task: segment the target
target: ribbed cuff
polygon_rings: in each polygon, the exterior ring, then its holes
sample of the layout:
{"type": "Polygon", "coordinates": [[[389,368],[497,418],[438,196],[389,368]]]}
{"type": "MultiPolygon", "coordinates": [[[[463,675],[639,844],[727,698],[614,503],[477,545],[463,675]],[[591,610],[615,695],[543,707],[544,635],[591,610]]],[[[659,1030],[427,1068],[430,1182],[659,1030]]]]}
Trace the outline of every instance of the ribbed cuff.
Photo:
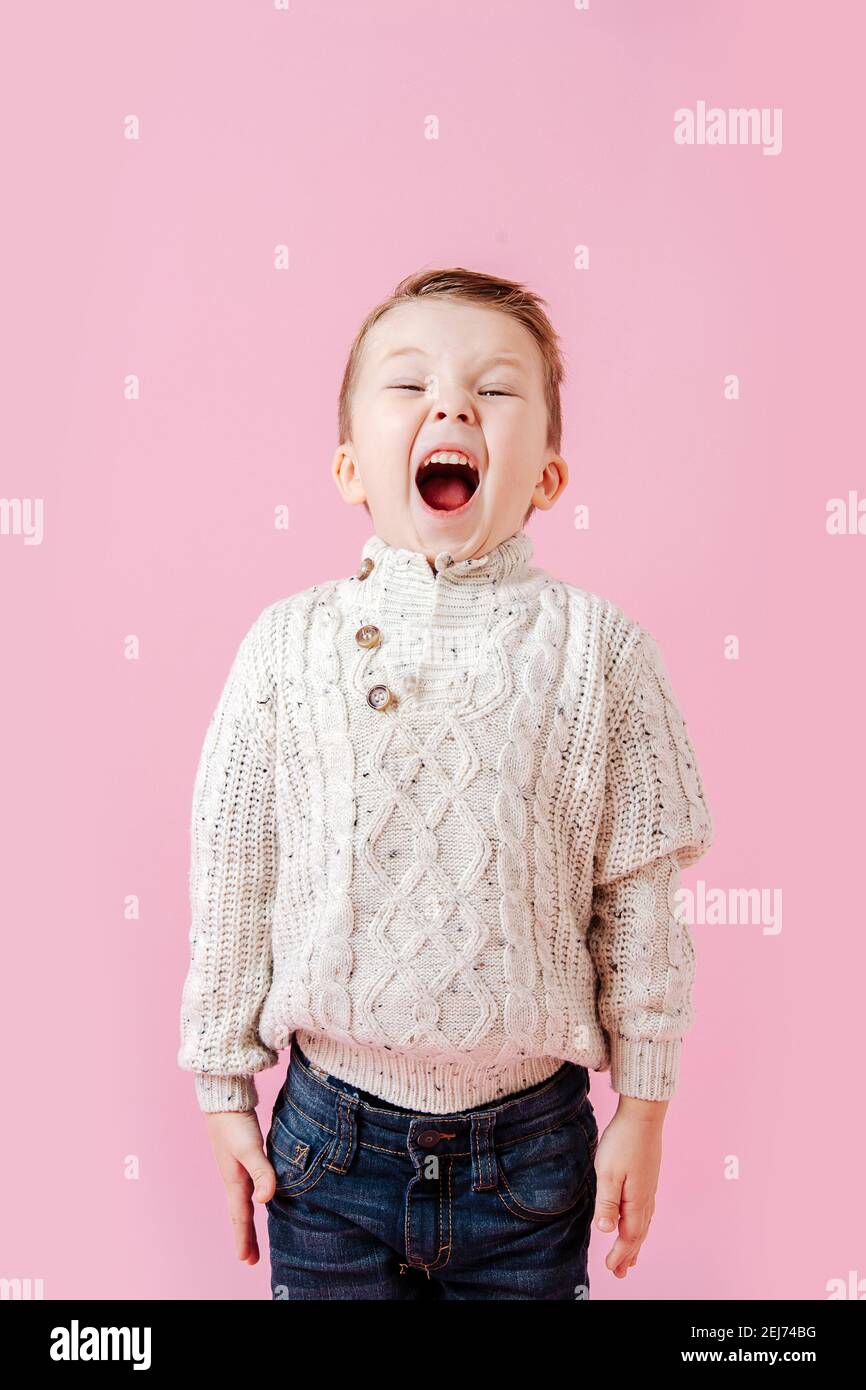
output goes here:
{"type": "Polygon", "coordinates": [[[198,1104],[201,1110],[207,1113],[220,1112],[239,1112],[255,1110],[259,1102],[253,1076],[241,1075],[217,1075],[202,1073],[195,1073],[195,1087],[198,1104]]]}
{"type": "Polygon", "coordinates": [[[610,1071],[612,1088],[618,1093],[648,1100],[666,1100],[674,1095],[678,1082],[682,1039],[659,1041],[645,1039],[633,1041],[620,1039],[616,1034],[610,1041],[611,1056],[610,1071]]]}

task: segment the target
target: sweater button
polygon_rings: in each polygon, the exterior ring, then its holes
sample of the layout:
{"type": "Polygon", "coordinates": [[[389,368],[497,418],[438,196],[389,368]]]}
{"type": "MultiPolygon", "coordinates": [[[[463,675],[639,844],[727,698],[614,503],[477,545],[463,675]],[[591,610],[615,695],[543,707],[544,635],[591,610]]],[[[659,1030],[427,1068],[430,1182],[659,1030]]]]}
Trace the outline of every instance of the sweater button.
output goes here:
{"type": "Polygon", "coordinates": [[[373,624],[361,626],[355,633],[355,639],[358,644],[365,648],[371,648],[376,646],[380,643],[381,634],[380,629],[373,624]]]}
{"type": "Polygon", "coordinates": [[[391,690],[385,685],[374,685],[368,692],[367,697],[367,701],[371,708],[377,711],[382,711],[387,709],[397,703],[396,698],[391,690]]]}
{"type": "Polygon", "coordinates": [[[369,557],[365,557],[361,562],[356,574],[357,580],[365,580],[373,570],[374,566],[374,561],[369,557]]]}

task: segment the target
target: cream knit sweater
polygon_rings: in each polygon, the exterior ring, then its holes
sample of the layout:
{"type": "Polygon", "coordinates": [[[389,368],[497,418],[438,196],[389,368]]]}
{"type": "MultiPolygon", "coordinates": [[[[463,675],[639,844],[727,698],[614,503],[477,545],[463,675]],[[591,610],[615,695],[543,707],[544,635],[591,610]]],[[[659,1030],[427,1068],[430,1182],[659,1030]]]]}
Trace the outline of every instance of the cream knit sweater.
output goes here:
{"type": "Polygon", "coordinates": [[[206,734],[194,786],[191,838],[191,960],[182,995],[179,1066],[193,1072],[201,1110],[244,1111],[259,1103],[253,1074],[274,1065],[295,1032],[304,1051],[321,1068],[403,1107],[439,1114],[490,1102],[548,1077],[566,1060],[609,1073],[615,1091],[648,1099],[668,1099],[676,1090],[682,1037],[692,1022],[693,945],[672,904],[681,868],[693,864],[712,842],[712,823],[691,741],[654,638],[608,599],[557,580],[531,564],[533,542],[521,530],[484,556],[456,563],[437,555],[435,573],[424,555],[368,537],[357,573],[283,598],[262,610],[242,641],[206,734]]]}

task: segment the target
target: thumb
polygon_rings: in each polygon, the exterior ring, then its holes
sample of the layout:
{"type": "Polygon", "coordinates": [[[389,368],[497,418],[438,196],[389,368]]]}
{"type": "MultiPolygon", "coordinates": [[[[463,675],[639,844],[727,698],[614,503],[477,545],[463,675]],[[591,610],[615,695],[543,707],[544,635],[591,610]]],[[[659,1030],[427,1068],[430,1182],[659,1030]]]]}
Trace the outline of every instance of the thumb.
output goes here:
{"type": "Polygon", "coordinates": [[[263,1148],[253,1148],[252,1150],[236,1156],[247,1171],[254,1184],[254,1199],[261,1204],[273,1197],[276,1187],[276,1176],[274,1168],[269,1161],[263,1148]]]}
{"type": "Polygon", "coordinates": [[[594,1215],[594,1220],[599,1230],[610,1232],[616,1229],[620,1218],[620,1210],[618,1201],[614,1197],[612,1192],[609,1188],[605,1195],[597,1194],[594,1215]]]}

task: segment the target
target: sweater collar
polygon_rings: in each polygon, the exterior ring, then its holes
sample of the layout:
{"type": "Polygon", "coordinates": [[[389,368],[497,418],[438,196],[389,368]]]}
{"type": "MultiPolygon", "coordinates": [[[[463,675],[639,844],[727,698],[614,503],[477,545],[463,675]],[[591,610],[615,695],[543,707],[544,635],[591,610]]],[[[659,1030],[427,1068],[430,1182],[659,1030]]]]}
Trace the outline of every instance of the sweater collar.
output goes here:
{"type": "Polygon", "coordinates": [[[431,567],[424,553],[390,545],[376,532],[363,545],[356,578],[358,601],[365,607],[373,603],[381,614],[413,621],[460,626],[477,621],[483,622],[496,607],[502,585],[512,593],[537,574],[530,564],[534,544],[522,528],[481,556],[455,561],[444,551],[436,555],[436,571],[431,567]]]}
{"type": "Polygon", "coordinates": [[[471,576],[473,590],[481,584],[490,584],[527,575],[534,545],[525,530],[520,530],[480,556],[454,562],[448,552],[442,551],[435,558],[435,574],[424,554],[407,548],[392,546],[376,533],[369,537],[362,548],[359,574],[370,566],[363,563],[368,560],[389,585],[416,587],[433,585],[443,575],[449,582],[460,582],[465,576],[471,576]]]}

